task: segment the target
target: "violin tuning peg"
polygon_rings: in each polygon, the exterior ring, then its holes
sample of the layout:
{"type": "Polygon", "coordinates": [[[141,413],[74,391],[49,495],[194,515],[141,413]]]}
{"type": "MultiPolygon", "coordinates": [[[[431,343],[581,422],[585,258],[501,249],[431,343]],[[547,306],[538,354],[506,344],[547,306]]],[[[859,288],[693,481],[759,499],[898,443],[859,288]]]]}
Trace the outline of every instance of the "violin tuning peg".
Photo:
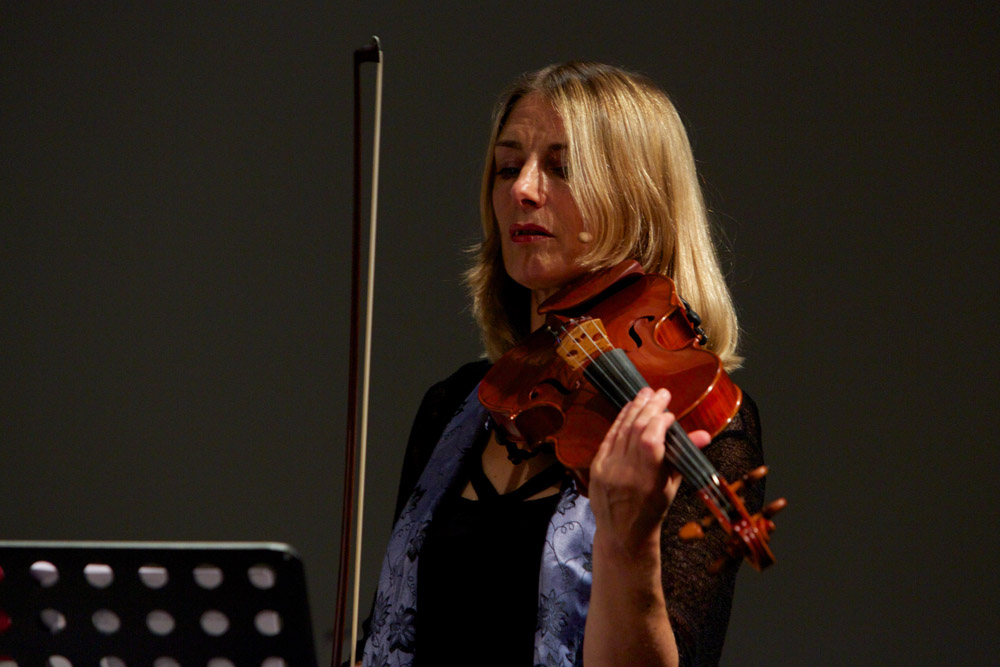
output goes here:
{"type": "Polygon", "coordinates": [[[731,484],[730,485],[731,490],[735,493],[740,493],[746,485],[757,481],[764,477],[767,474],[768,470],[767,466],[759,466],[759,467],[741,476],[742,477],[731,484]]]}
{"type": "Polygon", "coordinates": [[[719,573],[730,559],[726,557],[720,557],[717,559],[706,568],[709,573],[714,575],[719,573]]]}
{"type": "Polygon", "coordinates": [[[787,502],[785,498],[780,498],[766,505],[762,511],[762,515],[767,518],[770,518],[779,512],[787,506],[787,502]]]}
{"type": "Polygon", "coordinates": [[[689,521],[679,530],[678,535],[682,541],[690,541],[702,539],[704,538],[704,531],[701,525],[695,521],[689,521]]]}

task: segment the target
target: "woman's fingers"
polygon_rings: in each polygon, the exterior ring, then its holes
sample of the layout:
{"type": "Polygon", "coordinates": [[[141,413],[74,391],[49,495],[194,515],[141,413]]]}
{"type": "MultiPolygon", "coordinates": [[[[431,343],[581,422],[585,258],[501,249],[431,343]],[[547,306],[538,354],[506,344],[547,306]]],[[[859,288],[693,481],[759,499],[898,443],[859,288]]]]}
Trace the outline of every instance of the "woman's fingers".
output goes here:
{"type": "Polygon", "coordinates": [[[595,456],[594,464],[598,464],[602,460],[610,455],[619,453],[628,446],[636,420],[654,395],[651,389],[643,388],[637,394],[633,400],[626,404],[619,413],[605,437],[595,456]]]}
{"type": "Polygon", "coordinates": [[[630,425],[628,436],[623,443],[625,454],[644,456],[651,453],[657,455],[663,446],[666,430],[673,421],[673,415],[666,411],[670,396],[668,390],[661,389],[649,394],[647,399],[636,411],[630,425]]]}
{"type": "Polygon", "coordinates": [[[664,388],[654,392],[651,388],[643,388],[619,413],[606,435],[593,461],[592,466],[599,469],[610,456],[620,460],[632,460],[644,458],[651,455],[658,460],[662,460],[664,438],[667,430],[673,422],[674,416],[666,410],[671,395],[664,388]]]}
{"type": "Polygon", "coordinates": [[[700,449],[710,444],[712,437],[706,430],[698,430],[697,431],[693,431],[688,434],[689,438],[694,445],[700,449]]]}
{"type": "MultiPolygon", "coordinates": [[[[675,417],[668,409],[670,395],[668,391],[644,388],[619,413],[605,436],[591,466],[591,502],[600,525],[609,526],[624,544],[640,543],[657,530],[681,483],[681,476],[667,461],[667,433],[675,422],[675,417]]],[[[702,429],[689,434],[692,443],[701,449],[711,441],[710,435],[702,429]]]]}
{"type": "Polygon", "coordinates": [[[668,503],[668,507],[672,503],[676,495],[680,485],[683,479],[680,473],[676,471],[672,471],[670,474],[664,489],[668,503]]]}

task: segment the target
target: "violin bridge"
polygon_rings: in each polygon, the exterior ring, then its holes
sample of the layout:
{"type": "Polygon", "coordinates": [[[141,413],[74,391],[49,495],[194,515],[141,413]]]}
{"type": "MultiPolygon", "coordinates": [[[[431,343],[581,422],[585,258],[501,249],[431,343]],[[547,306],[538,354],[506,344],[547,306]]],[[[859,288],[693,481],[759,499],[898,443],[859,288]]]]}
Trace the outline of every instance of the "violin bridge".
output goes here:
{"type": "Polygon", "coordinates": [[[560,357],[575,370],[579,370],[604,353],[613,349],[604,326],[600,319],[594,318],[583,318],[571,320],[563,327],[556,350],[560,357]]]}

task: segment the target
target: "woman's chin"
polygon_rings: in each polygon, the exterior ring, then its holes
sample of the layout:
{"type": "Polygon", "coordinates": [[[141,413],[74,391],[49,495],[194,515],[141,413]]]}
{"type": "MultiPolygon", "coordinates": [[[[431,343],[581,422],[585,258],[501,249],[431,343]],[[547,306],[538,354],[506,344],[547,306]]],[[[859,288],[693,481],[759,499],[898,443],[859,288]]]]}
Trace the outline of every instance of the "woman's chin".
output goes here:
{"type": "Polygon", "coordinates": [[[513,271],[508,269],[508,274],[515,282],[536,294],[543,294],[550,295],[584,273],[583,269],[578,267],[522,266],[513,271]]]}

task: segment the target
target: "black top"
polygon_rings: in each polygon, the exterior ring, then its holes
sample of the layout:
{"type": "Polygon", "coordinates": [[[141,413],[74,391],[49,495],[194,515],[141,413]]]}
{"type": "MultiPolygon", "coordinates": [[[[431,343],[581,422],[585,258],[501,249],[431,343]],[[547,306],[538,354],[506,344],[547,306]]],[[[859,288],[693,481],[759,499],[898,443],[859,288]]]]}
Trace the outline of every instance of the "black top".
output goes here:
{"type": "Polygon", "coordinates": [[[559,494],[529,501],[525,499],[565,478],[565,470],[559,463],[540,473],[509,494],[499,495],[481,469],[481,448],[474,448],[461,480],[471,479],[479,500],[463,499],[460,488],[453,489],[442,501],[426,534],[419,563],[415,665],[475,664],[504,666],[532,664],[538,597],[539,566],[547,527],[559,499],[559,494]]]}

